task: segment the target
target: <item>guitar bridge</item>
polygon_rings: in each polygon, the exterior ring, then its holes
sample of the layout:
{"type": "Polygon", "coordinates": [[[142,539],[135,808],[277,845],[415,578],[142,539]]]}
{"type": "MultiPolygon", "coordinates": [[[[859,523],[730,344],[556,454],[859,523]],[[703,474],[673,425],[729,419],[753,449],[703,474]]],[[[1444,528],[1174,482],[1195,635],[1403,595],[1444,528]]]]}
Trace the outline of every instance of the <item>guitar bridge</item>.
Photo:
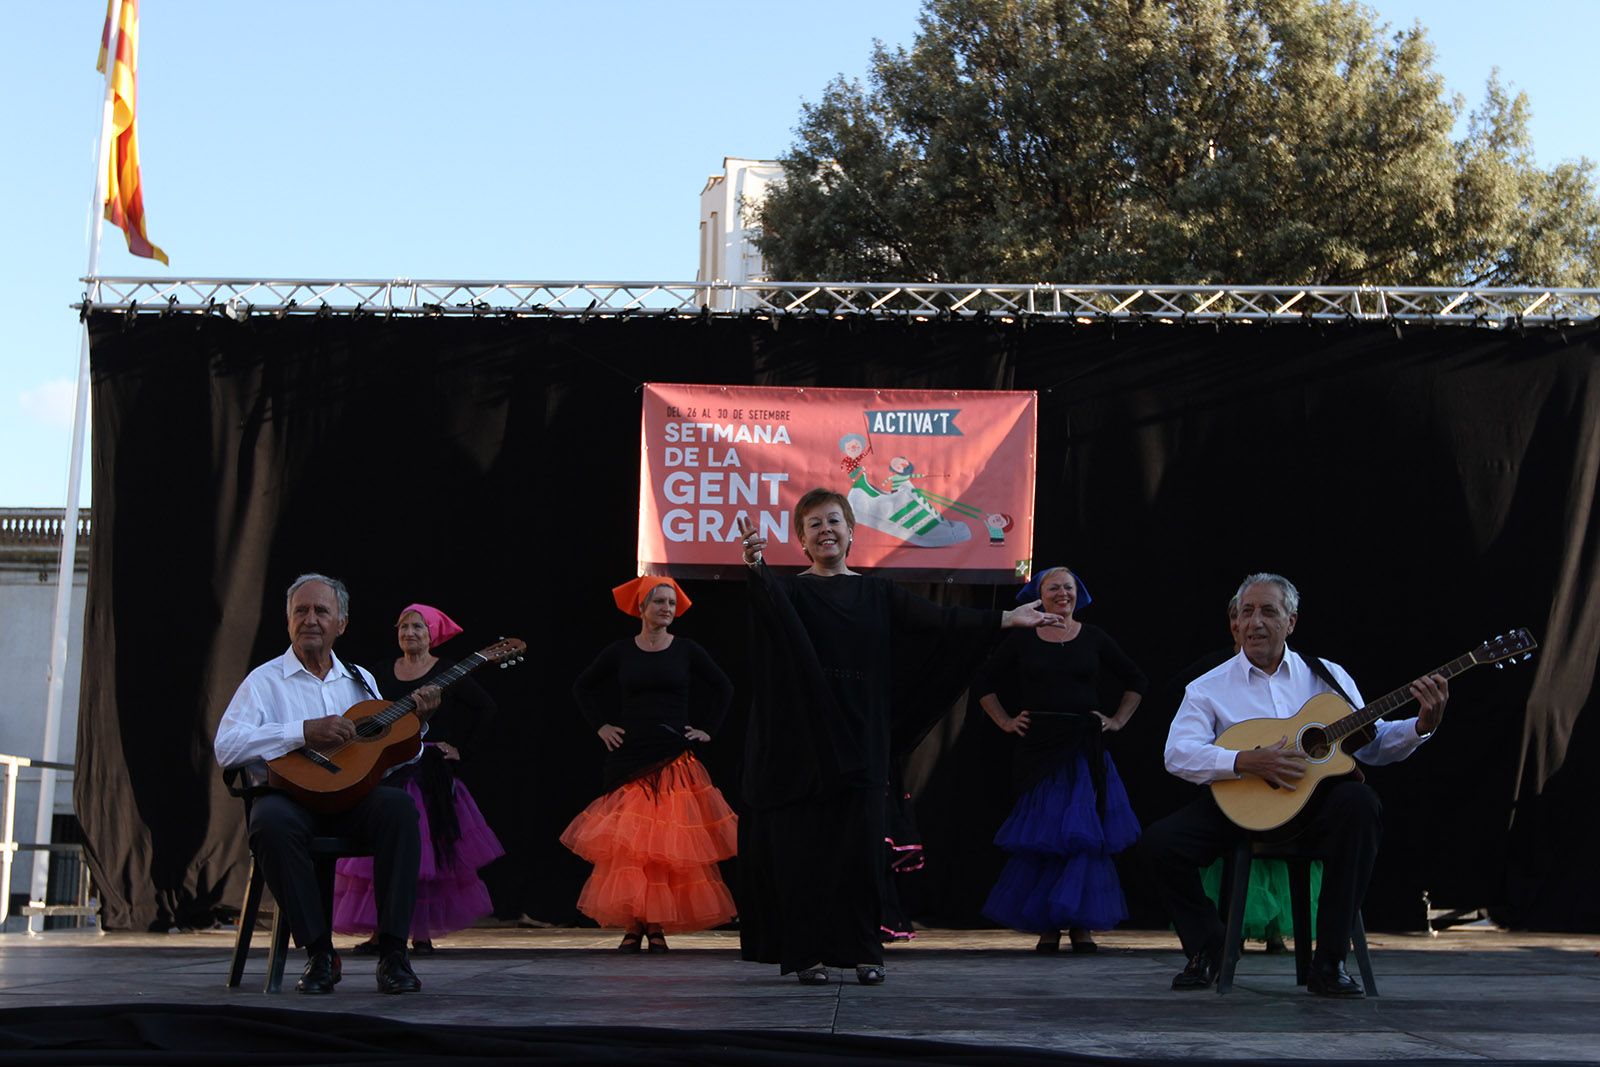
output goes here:
{"type": "Polygon", "coordinates": [[[317,766],[332,774],[338,774],[342,769],[339,765],[322,753],[313,749],[305,748],[301,752],[307,759],[317,766]]]}

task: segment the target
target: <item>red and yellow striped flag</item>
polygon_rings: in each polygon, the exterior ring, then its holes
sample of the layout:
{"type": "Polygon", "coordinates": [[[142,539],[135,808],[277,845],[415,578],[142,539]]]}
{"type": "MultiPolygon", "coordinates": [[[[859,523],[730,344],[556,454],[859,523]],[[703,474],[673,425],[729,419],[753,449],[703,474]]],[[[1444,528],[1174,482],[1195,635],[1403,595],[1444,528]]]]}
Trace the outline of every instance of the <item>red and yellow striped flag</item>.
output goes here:
{"type": "MultiPolygon", "coordinates": [[[[138,0],[122,0],[118,17],[119,28],[111,77],[112,107],[112,132],[107,164],[109,172],[104,217],[124,231],[129,252],[168,263],[166,254],[147,239],[142,197],[136,124],[136,76],[138,33],[138,0]]],[[[113,0],[109,0],[97,68],[104,74],[110,48],[113,0]]]]}

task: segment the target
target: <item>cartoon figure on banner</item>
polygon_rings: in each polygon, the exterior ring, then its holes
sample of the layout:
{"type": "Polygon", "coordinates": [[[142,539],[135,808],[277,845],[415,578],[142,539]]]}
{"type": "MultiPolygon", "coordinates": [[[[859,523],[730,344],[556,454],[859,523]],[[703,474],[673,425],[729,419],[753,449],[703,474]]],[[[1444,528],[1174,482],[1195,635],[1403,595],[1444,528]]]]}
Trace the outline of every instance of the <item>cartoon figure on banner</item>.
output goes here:
{"type": "Polygon", "coordinates": [[[951,513],[984,523],[991,545],[1004,545],[1004,534],[1014,524],[1010,517],[915,487],[914,481],[935,476],[917,472],[914,462],[906,456],[894,456],[888,463],[889,474],[880,487],[873,485],[866,466],[866,457],[873,452],[868,438],[856,432],[840,437],[841,469],[851,476],[848,498],[858,523],[900,539],[913,547],[931,548],[946,547],[970,541],[973,532],[964,520],[950,518],[951,513]]]}
{"type": "Polygon", "coordinates": [[[1002,513],[990,513],[985,516],[984,520],[989,536],[989,543],[993,546],[1003,546],[1005,542],[1005,534],[1014,526],[1014,521],[1009,515],[1002,513]]]}

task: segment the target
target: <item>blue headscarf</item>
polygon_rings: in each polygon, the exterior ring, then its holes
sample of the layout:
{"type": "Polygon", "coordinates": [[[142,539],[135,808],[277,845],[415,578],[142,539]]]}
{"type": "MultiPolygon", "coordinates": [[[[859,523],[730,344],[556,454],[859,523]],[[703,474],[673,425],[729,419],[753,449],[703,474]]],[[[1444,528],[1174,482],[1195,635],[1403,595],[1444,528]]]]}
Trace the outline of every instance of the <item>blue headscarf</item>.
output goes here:
{"type": "Polygon", "coordinates": [[[1051,566],[1036,572],[1028,583],[1020,589],[1016,597],[1017,603],[1030,603],[1041,598],[1042,581],[1050,574],[1059,570],[1067,569],[1074,579],[1077,589],[1077,599],[1073,610],[1085,608],[1092,602],[1092,598],[1083,581],[1075,572],[1062,566],[1051,566]]]}

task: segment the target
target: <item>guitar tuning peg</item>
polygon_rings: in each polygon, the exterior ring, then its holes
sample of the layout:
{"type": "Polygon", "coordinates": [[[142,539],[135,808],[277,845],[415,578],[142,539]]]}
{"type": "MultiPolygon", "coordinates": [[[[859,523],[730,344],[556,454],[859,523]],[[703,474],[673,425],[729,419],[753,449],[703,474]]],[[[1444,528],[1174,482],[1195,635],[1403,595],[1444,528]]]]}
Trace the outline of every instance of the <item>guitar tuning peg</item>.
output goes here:
{"type": "Polygon", "coordinates": [[[1531,652],[1525,653],[1522,657],[1522,661],[1527,662],[1525,661],[1531,660],[1532,656],[1531,652]]]}
{"type": "Polygon", "coordinates": [[[1500,662],[1495,664],[1495,670],[1502,670],[1506,667],[1504,662],[1500,662]]]}

